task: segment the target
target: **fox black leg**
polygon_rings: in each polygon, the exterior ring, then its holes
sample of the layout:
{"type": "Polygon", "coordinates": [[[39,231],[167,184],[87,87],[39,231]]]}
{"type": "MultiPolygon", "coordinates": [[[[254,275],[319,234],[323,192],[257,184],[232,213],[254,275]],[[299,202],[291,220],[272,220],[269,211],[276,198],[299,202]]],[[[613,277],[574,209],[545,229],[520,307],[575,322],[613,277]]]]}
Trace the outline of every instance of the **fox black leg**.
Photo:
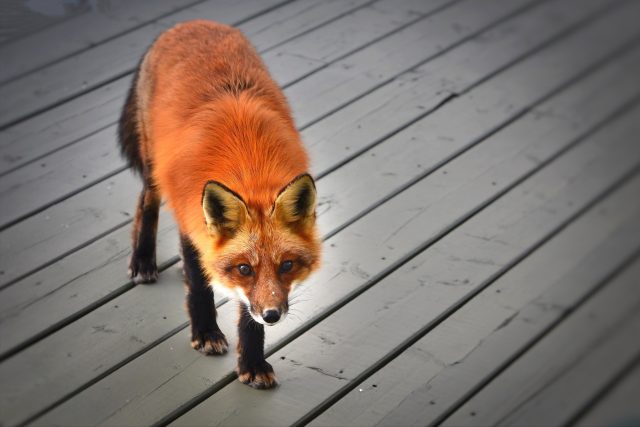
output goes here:
{"type": "Polygon", "coordinates": [[[216,321],[216,312],[213,291],[209,285],[200,263],[199,255],[190,240],[186,236],[181,236],[181,246],[183,261],[183,267],[187,289],[187,306],[191,322],[192,339],[191,344],[193,348],[205,354],[225,354],[228,349],[228,343],[225,336],[221,331],[216,321]]]}
{"type": "Polygon", "coordinates": [[[144,186],[140,194],[136,212],[132,235],[133,249],[129,267],[129,275],[135,283],[152,283],[156,281],[158,277],[158,271],[156,263],[156,239],[160,201],[160,197],[156,188],[146,179],[144,186]]]}
{"type": "Polygon", "coordinates": [[[264,325],[254,321],[249,312],[247,307],[244,303],[240,303],[240,313],[238,327],[238,335],[239,337],[237,349],[238,353],[238,365],[236,370],[240,381],[254,388],[261,389],[268,389],[277,385],[277,381],[272,366],[265,360],[264,353],[264,325]]]}

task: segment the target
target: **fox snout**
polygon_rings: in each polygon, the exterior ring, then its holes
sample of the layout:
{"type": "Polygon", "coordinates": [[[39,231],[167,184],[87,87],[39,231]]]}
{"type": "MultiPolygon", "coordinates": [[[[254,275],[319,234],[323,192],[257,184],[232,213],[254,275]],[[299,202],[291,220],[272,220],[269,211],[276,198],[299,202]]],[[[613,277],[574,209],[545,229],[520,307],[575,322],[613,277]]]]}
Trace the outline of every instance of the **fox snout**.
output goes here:
{"type": "Polygon", "coordinates": [[[283,320],[286,316],[288,312],[288,304],[286,300],[280,303],[276,301],[270,301],[265,304],[255,303],[250,303],[248,308],[251,315],[254,320],[259,323],[270,326],[274,325],[283,320]]]}
{"type": "Polygon", "coordinates": [[[286,316],[287,312],[276,308],[271,308],[263,311],[261,316],[264,324],[269,325],[273,325],[277,323],[286,316]]]}
{"type": "Polygon", "coordinates": [[[275,325],[276,324],[285,318],[288,312],[288,309],[279,308],[275,307],[271,307],[261,310],[257,310],[252,306],[249,307],[249,312],[254,320],[259,323],[269,326],[275,325]]]}

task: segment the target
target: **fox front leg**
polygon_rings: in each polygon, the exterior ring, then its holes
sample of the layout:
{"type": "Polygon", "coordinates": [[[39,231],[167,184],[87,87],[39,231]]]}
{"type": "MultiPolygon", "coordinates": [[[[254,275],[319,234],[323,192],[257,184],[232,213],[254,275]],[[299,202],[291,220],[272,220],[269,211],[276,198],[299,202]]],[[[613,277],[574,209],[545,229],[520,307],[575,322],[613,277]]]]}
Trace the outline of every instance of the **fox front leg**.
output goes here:
{"type": "Polygon", "coordinates": [[[265,360],[264,353],[264,326],[258,322],[254,321],[249,312],[247,307],[244,303],[240,303],[240,312],[238,326],[238,334],[239,338],[237,347],[238,355],[238,365],[236,370],[239,380],[245,384],[257,389],[269,389],[277,386],[277,381],[272,366],[265,360]]]}
{"type": "Polygon", "coordinates": [[[227,353],[228,344],[225,336],[220,329],[216,320],[217,315],[214,300],[213,291],[209,285],[200,263],[199,256],[195,248],[186,236],[181,236],[181,245],[185,277],[187,288],[187,306],[191,322],[192,339],[191,343],[193,348],[207,355],[227,353]]]}

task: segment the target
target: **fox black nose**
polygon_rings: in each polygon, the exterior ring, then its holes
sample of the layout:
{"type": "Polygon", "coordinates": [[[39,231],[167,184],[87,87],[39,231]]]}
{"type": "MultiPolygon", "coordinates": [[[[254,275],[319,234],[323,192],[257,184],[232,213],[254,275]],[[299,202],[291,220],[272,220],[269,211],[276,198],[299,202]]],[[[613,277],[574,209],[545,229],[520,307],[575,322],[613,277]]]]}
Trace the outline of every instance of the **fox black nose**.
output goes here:
{"type": "Polygon", "coordinates": [[[277,323],[281,316],[279,311],[274,309],[270,309],[268,310],[267,310],[262,313],[262,317],[265,322],[269,324],[277,323]]]}

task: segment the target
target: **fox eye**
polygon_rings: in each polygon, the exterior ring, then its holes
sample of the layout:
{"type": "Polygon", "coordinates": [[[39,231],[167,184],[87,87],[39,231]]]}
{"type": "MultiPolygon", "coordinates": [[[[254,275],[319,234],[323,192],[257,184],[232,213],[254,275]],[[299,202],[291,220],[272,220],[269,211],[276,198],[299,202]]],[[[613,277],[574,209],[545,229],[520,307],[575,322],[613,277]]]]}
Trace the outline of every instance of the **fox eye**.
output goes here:
{"type": "Polygon", "coordinates": [[[286,273],[292,270],[293,266],[293,262],[289,260],[287,260],[281,263],[279,271],[281,273],[286,273]]]}
{"type": "Polygon", "coordinates": [[[243,276],[249,276],[253,274],[253,271],[250,265],[246,264],[241,264],[237,266],[239,273],[243,276]]]}

